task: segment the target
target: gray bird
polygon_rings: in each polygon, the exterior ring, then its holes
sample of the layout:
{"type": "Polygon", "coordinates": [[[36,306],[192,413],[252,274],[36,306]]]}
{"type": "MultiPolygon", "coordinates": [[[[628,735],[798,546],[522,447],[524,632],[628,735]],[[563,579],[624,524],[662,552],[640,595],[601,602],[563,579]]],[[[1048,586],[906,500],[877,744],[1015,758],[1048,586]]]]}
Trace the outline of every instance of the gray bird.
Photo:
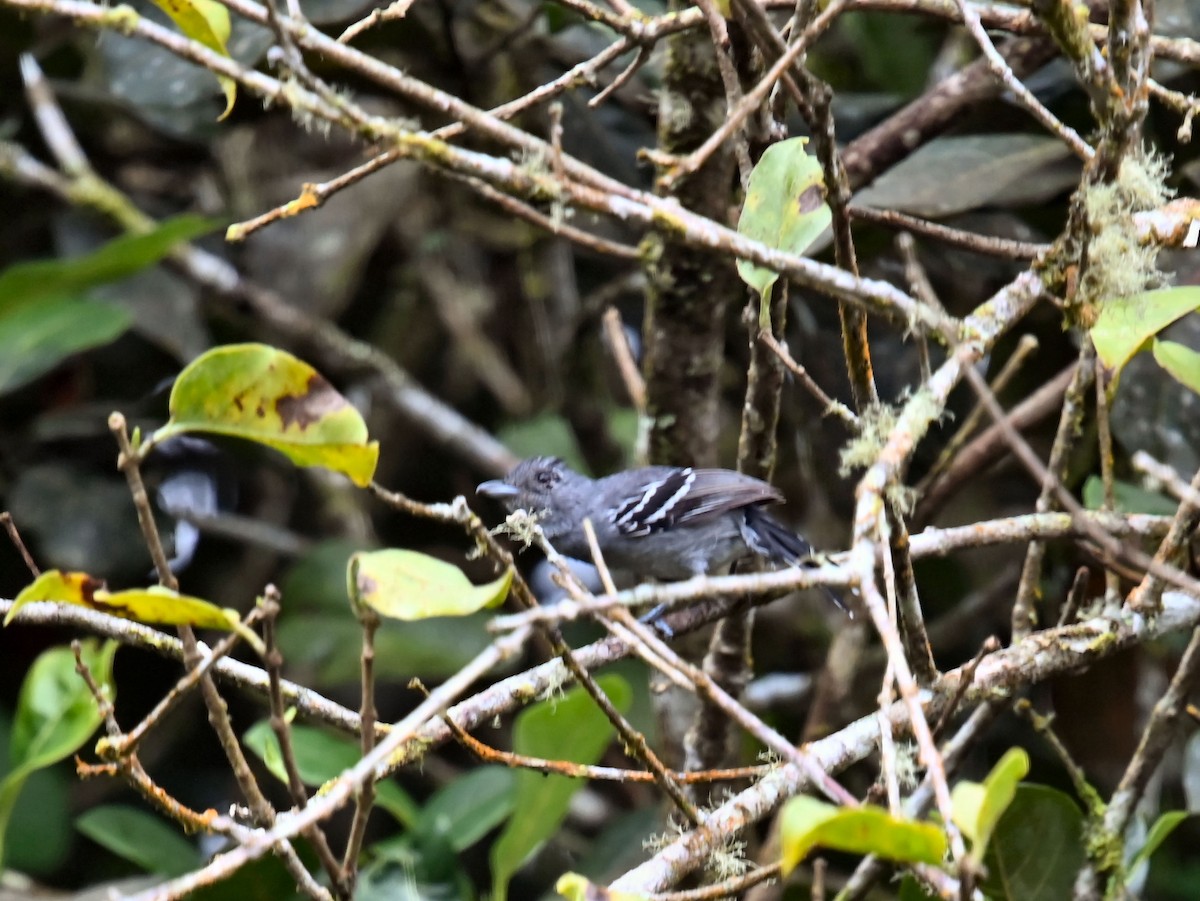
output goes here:
{"type": "MultiPolygon", "coordinates": [[[[486,481],[477,487],[478,494],[498,500],[510,513],[520,508],[536,514],[545,536],[559,553],[587,561],[591,556],[581,523],[590,517],[606,565],[641,577],[672,581],[721,572],[737,560],[757,556],[779,565],[813,565],[810,543],[771,517],[763,507],[784,501],[781,493],[766,482],[729,470],[655,466],[623,471],[595,480],[571,470],[560,458],[541,456],[522,460],[503,480],[486,481]]],[[[826,593],[841,607],[840,600],[831,592],[826,593]]]]}

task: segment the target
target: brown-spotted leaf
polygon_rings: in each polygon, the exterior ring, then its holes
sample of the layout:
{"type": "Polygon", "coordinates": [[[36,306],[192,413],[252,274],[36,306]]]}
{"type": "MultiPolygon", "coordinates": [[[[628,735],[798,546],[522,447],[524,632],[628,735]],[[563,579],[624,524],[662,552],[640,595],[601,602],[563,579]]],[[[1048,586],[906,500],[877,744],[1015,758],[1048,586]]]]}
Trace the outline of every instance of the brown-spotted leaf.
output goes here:
{"type": "Polygon", "coordinates": [[[82,572],[61,572],[57,570],[51,570],[43,573],[17,595],[11,608],[5,618],[4,625],[8,625],[24,604],[41,601],[52,601],[68,603],[83,606],[91,606],[91,599],[95,591],[104,587],[104,582],[82,572]]]}
{"type": "Polygon", "coordinates": [[[170,421],[152,436],[153,444],[185,432],[208,432],[246,439],[274,448],[299,466],[322,466],[344,474],[360,487],[370,483],[378,460],[378,443],[368,440],[367,427],[358,411],[312,367],[286,352],[261,344],[243,344],[218,347],[200,356],[181,372],[173,388],[170,400],[170,421]]]}
{"type": "MultiPolygon", "coordinates": [[[[802,254],[831,223],[831,211],[825,200],[826,192],[820,162],[805,152],[806,138],[794,138],[774,144],[766,150],[751,174],[738,229],[740,233],[776,249],[795,254],[802,254]]],[[[768,310],[771,288],[779,276],[773,271],[743,260],[736,264],[740,277],[761,294],[763,311],[768,310]]]]}
{"type": "Polygon", "coordinates": [[[104,582],[85,573],[51,570],[44,573],[19,593],[5,620],[5,626],[26,603],[38,601],[53,601],[80,606],[128,619],[165,625],[189,625],[200,628],[214,628],[228,631],[239,628],[240,620],[236,611],[222,608],[201,599],[181,594],[161,586],[112,592],[107,591],[104,582]]]}
{"type": "Polygon", "coordinates": [[[494,581],[478,586],[472,584],[458,567],[433,557],[410,550],[386,549],[353,554],[348,564],[348,591],[353,604],[367,607],[384,616],[404,620],[416,620],[440,616],[464,616],[503,602],[513,579],[511,568],[494,581]]]}

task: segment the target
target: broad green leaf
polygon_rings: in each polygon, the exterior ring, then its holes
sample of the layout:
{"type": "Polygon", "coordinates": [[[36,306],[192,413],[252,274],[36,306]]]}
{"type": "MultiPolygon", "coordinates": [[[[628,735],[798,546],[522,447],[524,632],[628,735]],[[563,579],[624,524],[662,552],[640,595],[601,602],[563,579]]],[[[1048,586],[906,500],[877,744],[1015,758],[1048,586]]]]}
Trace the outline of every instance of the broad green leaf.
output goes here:
{"type": "Polygon", "coordinates": [[[11,392],[39,378],[76,353],[110,343],[126,331],[132,323],[131,315],[121,308],[101,302],[59,297],[24,306],[0,315],[0,394],[11,392]]]}
{"type": "MultiPolygon", "coordinates": [[[[298,772],[303,782],[309,786],[319,786],[333,779],[358,762],[361,757],[361,749],[358,742],[347,737],[334,735],[319,729],[293,723],[290,727],[292,746],[298,772]]],[[[243,737],[245,745],[257,754],[271,773],[286,785],[288,780],[278,739],[268,721],[262,720],[247,730],[243,737]]],[[[393,779],[376,783],[376,803],[406,828],[412,828],[418,820],[419,806],[393,779]]]]}
{"type": "Polygon", "coordinates": [[[173,827],[159,817],[140,808],[126,805],[107,805],[90,809],[77,817],[76,827],[86,836],[113,853],[148,872],[171,876],[176,876],[198,868],[204,861],[197,848],[186,840],[177,827],[173,827]]]}
{"type": "Polygon", "coordinates": [[[414,620],[440,616],[464,616],[503,602],[510,588],[513,574],[511,568],[494,581],[478,586],[473,585],[457,566],[415,551],[396,549],[358,552],[351,557],[348,568],[348,591],[354,605],[364,605],[385,616],[396,619],[414,620]]]}
{"type": "MultiPolygon", "coordinates": [[[[528,756],[590,764],[598,760],[612,740],[615,729],[583,689],[575,688],[562,697],[541,702],[519,714],[514,723],[514,752],[528,756]]],[[[493,878],[492,893],[495,901],[506,901],[508,882],[526,859],[545,841],[557,831],[567,812],[572,796],[584,785],[583,781],[556,774],[546,776],[526,769],[518,772],[514,813],[491,850],[490,859],[493,878]]],[[[632,693],[627,683],[619,677],[609,674],[596,680],[618,710],[627,710],[632,693]]]]}
{"type": "Polygon", "coordinates": [[[250,440],[278,450],[299,466],[322,466],[344,474],[360,487],[370,483],[378,460],[378,443],[368,441],[367,427],[360,414],[312,367],[286,352],[261,344],[243,344],[220,347],[206,352],[186,367],[176,380],[170,399],[170,420],[150,439],[156,444],[172,436],[192,432],[214,433],[250,440]]]}
{"type": "Polygon", "coordinates": [[[0,393],[11,391],[37,379],[75,353],[109,343],[126,331],[133,321],[128,312],[114,305],[86,299],[80,295],[99,285],[127,277],[162,259],[178,244],[214,229],[217,223],[194,215],[168,220],[150,232],[117,238],[91,253],[72,259],[39,260],[15,265],[0,273],[0,393]]]}
{"type": "MultiPolygon", "coordinates": [[[[1117,513],[1137,513],[1166,516],[1174,516],[1179,503],[1161,494],[1149,491],[1138,485],[1114,479],[1114,496],[1117,513]]],[[[1102,479],[1098,476],[1093,475],[1088,477],[1084,484],[1082,494],[1085,507],[1092,510],[1102,509],[1104,502],[1104,487],[1102,479]]]]}
{"type": "Polygon", "coordinates": [[[477,896],[472,881],[457,854],[446,842],[435,837],[406,834],[374,842],[361,864],[360,875],[355,887],[354,901],[476,901],[477,896]]]}
{"type": "Polygon", "coordinates": [[[556,883],[555,890],[558,894],[570,901],[647,901],[648,896],[618,891],[614,891],[595,885],[583,876],[576,873],[569,872],[560,877],[556,883]]]}
{"type": "MultiPolygon", "coordinates": [[[[230,16],[227,8],[215,0],[154,0],[155,4],[166,13],[186,36],[225,57],[230,58],[227,46],[231,31],[230,16]]],[[[227,117],[232,110],[236,98],[237,82],[228,76],[216,75],[226,99],[226,106],[218,121],[227,117]]]]}
{"type": "Polygon", "coordinates": [[[1170,341],[1155,339],[1153,345],[1153,354],[1158,364],[1180,383],[1194,392],[1200,394],[1200,354],[1185,345],[1170,341]]]}
{"type": "Polygon", "coordinates": [[[987,873],[980,886],[989,899],[996,901],[1061,901],[1072,896],[1072,886],[1084,858],[1083,816],[1076,803],[1063,792],[1040,785],[1022,784],[1017,787],[1014,799],[1002,816],[993,833],[984,861],[987,873]]]}
{"type": "Polygon", "coordinates": [[[1127,872],[1132,874],[1134,870],[1153,855],[1179,824],[1190,816],[1189,812],[1185,810],[1174,810],[1162,813],[1152,826],[1143,845],[1136,853],[1127,867],[1127,872]]]}
{"type": "MultiPolygon", "coordinates": [[[[53,878],[71,858],[74,841],[70,795],[79,784],[72,767],[61,764],[33,771],[23,783],[12,809],[10,820],[14,826],[8,830],[2,857],[3,865],[17,871],[53,878]]],[[[0,773],[10,773],[7,757],[9,730],[3,727],[0,731],[0,773]]]]}
{"type": "Polygon", "coordinates": [[[783,873],[787,875],[817,846],[859,854],[873,854],[893,860],[941,864],[947,845],[944,832],[931,823],[894,818],[885,809],[872,805],[853,807],[839,807],[802,795],[789,800],[781,814],[781,844],[783,873]]]}
{"type": "MultiPolygon", "coordinates": [[[[770,146],[752,171],[738,227],[740,233],[776,249],[795,254],[802,254],[831,223],[831,212],[825,200],[826,192],[820,163],[803,150],[808,138],[792,138],[770,146]]],[[[760,324],[769,310],[770,290],[780,275],[746,261],[738,261],[737,268],[742,280],[758,291],[761,297],[760,324]]]]}
{"type": "Polygon", "coordinates": [[[84,573],[49,570],[20,592],[5,619],[6,626],[24,604],[36,601],[54,601],[81,606],[120,617],[150,623],[230,630],[238,630],[241,624],[237,611],[219,607],[201,599],[181,594],[162,586],[111,592],[106,590],[103,582],[84,573]]]}
{"type": "Polygon", "coordinates": [[[1107,368],[1119,371],[1153,336],[1170,324],[1200,306],[1200,286],[1182,286],[1145,292],[1127,297],[1106,299],[1090,332],[1099,357],[1107,368]]]}
{"type": "Polygon", "coordinates": [[[212,231],[219,225],[216,221],[196,216],[186,215],[164,220],[151,231],[118,237],[90,253],[75,258],[38,260],[14,265],[0,273],[0,315],[45,298],[79,295],[96,286],[125,278],[159,261],[179,244],[212,231]]]}
{"type": "Polygon", "coordinates": [[[415,831],[424,835],[436,834],[444,837],[454,852],[462,851],[476,843],[511,814],[515,802],[516,784],[516,771],[500,766],[480,766],[461,775],[439,790],[428,800],[421,811],[415,831]]]}
{"type": "MultiPolygon", "coordinates": [[[[12,769],[0,783],[0,870],[3,866],[4,839],[10,817],[20,791],[31,773],[64,759],[82,746],[101,723],[101,716],[90,690],[77,672],[74,653],[67,647],[54,647],[42,653],[31,666],[21,687],[10,742],[9,762],[12,769]]],[[[111,670],[118,643],[85,639],[82,643],[82,657],[96,681],[111,701],[116,695],[111,670]]]]}
{"type": "Polygon", "coordinates": [[[954,788],[952,794],[952,816],[955,823],[972,842],[972,856],[977,863],[982,860],[992,834],[1000,818],[1014,798],[1017,786],[1030,769],[1028,755],[1021,747],[1009,749],[982,783],[961,781],[954,788]]]}

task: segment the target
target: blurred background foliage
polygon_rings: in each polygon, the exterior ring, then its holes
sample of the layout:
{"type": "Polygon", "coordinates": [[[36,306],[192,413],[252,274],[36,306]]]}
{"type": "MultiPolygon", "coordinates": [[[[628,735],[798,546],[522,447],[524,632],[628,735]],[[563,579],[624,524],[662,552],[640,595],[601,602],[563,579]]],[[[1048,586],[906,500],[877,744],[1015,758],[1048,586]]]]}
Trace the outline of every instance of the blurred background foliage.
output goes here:
{"type": "MultiPolygon", "coordinates": [[[[610,259],[547,235],[435,172],[401,161],[333,198],[320,211],[278,223],[230,246],[217,227],[199,242],[293,305],[383,350],[429,392],[499,437],[515,454],[556,453],[598,474],[633,461],[637,423],[601,337],[600,314],[616,305],[637,347],[644,277],[636,261],[610,259]]],[[[0,495],[41,566],[85,569],[120,587],[148,582],[150,569],[105,421],[113,409],[150,428],[165,421],[168,382],[195,355],[218,342],[282,340],[254,311],[205,294],[164,265],[148,265],[130,277],[89,286],[79,299],[125,315],[96,322],[82,310],[63,339],[38,347],[53,367],[7,384],[0,398],[0,495]]],[[[213,76],[145,42],[0,10],[0,139],[48,158],[22,91],[17,54],[37,55],[93,165],[157,219],[190,212],[222,224],[256,215],[365,160],[372,150],[244,95],[227,121],[213,76]]],[[[221,441],[180,446],[156,459],[151,474],[186,592],[245,610],[268,581],[283,589],[282,641],[289,677],[353,707],[357,702],[359,628],[345,600],[345,560],[354,549],[387,545],[413,548],[454,561],[482,580],[490,568],[469,562],[461,533],[397,515],[339,477],[285,465],[268,453],[221,441]]],[[[1060,229],[1079,169],[1060,142],[1035,134],[1024,113],[1000,99],[975,105],[945,134],[881,176],[858,200],[1024,241],[1046,241],[1060,229]]],[[[484,109],[523,94],[604,47],[610,36],[554,3],[529,0],[420,0],[402,21],[379,26],[358,41],[361,48],[484,109]]],[[[416,873],[425,898],[473,897],[487,882],[487,840],[510,810],[511,773],[479,767],[462,749],[447,746],[396,780],[408,816],[372,820],[373,860],[361,897],[400,897],[401,875],[416,873]],[[475,824],[469,832],[437,829],[438,813],[475,824]]],[[[810,52],[810,67],[833,84],[840,141],[849,141],[962,63],[970,47],[954,28],[914,16],[853,11],[810,52]]],[[[69,761],[32,779],[16,812],[8,863],[53,887],[68,889],[139,871],[97,841],[80,813],[137,802],[118,780],[76,781],[69,761]]],[[[1125,655],[1036,691],[1097,783],[1108,792],[1130,754],[1147,695],[1178,648],[1168,643],[1125,655]]],[[[1007,546],[921,563],[918,572],[939,664],[958,665],[991,633],[1004,636],[1023,549],[1007,546]]],[[[778,481],[790,500],[786,514],[821,547],[844,547],[852,482],[837,473],[845,430],[798,387],[785,388],[778,481]]],[[[562,833],[519,878],[512,897],[537,897],[566,866],[599,877],[620,871],[641,853],[640,839],[663,827],[649,788],[606,784],[578,795],[562,833]]],[[[564,149],[627,184],[649,187],[653,175],[637,153],[653,145],[663,54],[657,53],[608,103],[591,110],[587,88],[564,96],[564,149]]],[[[420,500],[447,500],[497,473],[476,471],[395,411],[371,379],[327,372],[364,412],[383,449],[377,480],[420,500]]],[[[485,644],[484,616],[384,626],[378,644],[381,719],[396,719],[420,697],[405,685],[415,675],[431,684],[455,671],[485,644]]],[[[1120,445],[1146,448],[1189,474],[1200,464],[1196,397],[1137,360],[1124,376],[1112,426],[1120,445]]],[[[0,178],[0,270],[30,260],[76,258],[114,238],[107,222],[0,178]]],[[[143,756],[166,788],[197,808],[228,806],[236,791],[194,695],[143,756]]],[[[754,653],[759,674],[798,675],[820,668],[839,615],[803,598],[764,609],[754,653]]],[[[834,309],[828,299],[792,291],[791,351],[828,392],[848,400],[834,309]]],[[[1017,265],[921,242],[921,259],[951,313],[967,312],[1015,274],[1017,265]]],[[[1037,487],[1009,461],[965,485],[922,525],[962,523],[1030,510],[1037,487]]],[[[1057,374],[1077,353],[1055,310],[1043,304],[1024,323],[1040,346],[1002,399],[1014,403],[1057,374]]],[[[118,716],[127,724],[144,714],[178,674],[175,665],[128,648],[117,655],[118,716]]],[[[25,626],[0,632],[0,756],[22,676],[38,653],[67,635],[25,626]]],[[[1196,826],[1185,823],[1157,859],[1147,897],[1193,899],[1200,876],[1196,826]]],[[[899,329],[872,321],[873,356],[883,398],[894,401],[920,380],[913,343],[899,329]]],[[[738,303],[727,322],[724,465],[733,463],[748,351],[738,303]]],[[[1086,103],[1066,67],[1056,62],[1030,79],[1030,87],[1070,124],[1086,127],[1086,103]]],[[[283,899],[293,890],[277,861],[266,860],[210,892],[212,897],[283,899]]],[[[1175,142],[1176,117],[1155,111],[1148,136],[1172,162],[1174,185],[1193,193],[1200,179],[1195,149],[1175,142]]],[[[856,226],[862,274],[904,282],[890,232],[856,226]]],[[[307,17],[333,35],[369,10],[363,0],[300,0],[307,17]]],[[[1013,720],[989,746],[1023,743],[1034,753],[1036,780],[1067,785],[1044,745],[1013,720]]],[[[241,62],[261,65],[272,40],[268,31],[235,19],[230,51],[241,62]]],[[[1200,34],[1200,2],[1158,3],[1160,33],[1200,34]]],[[[871,709],[884,656],[874,651],[851,708],[837,712],[843,723],[871,709]]],[[[1045,592],[1061,596],[1082,556],[1068,545],[1056,545],[1045,592]]],[[[0,542],[0,596],[12,597],[29,578],[12,547],[0,542]]],[[[414,112],[368,83],[347,86],[372,112],[401,118],[414,112]]],[[[634,688],[633,720],[653,733],[644,671],[630,662],[618,668],[634,688]]],[[[1183,251],[1163,260],[1178,284],[1200,283],[1200,256],[1183,251]]],[[[248,730],[265,712],[254,700],[232,697],[235,725],[248,730]]],[[[1164,63],[1159,77],[1184,93],[1198,89],[1196,73],[1164,63]]],[[[918,481],[953,423],[945,423],[921,450],[909,482],[918,481]]],[[[805,710],[793,707],[767,718],[787,735],[799,734],[805,710]]],[[[587,220],[590,229],[633,245],[642,237],[613,222],[587,220]]],[[[1051,415],[1028,433],[1045,453],[1055,424],[1051,415]]],[[[1193,314],[1170,337],[1200,347],[1193,314]]],[[[26,332],[0,334],[0,355],[15,353],[26,332]]],[[[1072,467],[1077,488],[1097,465],[1085,454],[1072,467]]],[[[548,127],[540,109],[517,123],[540,134],[548,127]]],[[[1013,337],[987,361],[993,374],[1012,352],[1013,337]]],[[[149,3],[135,2],[139,14],[166,21],[149,3]]],[[[507,747],[507,723],[485,739],[507,747]]],[[[1194,774],[1200,762],[1174,759],[1170,765],[1194,774]]]]}

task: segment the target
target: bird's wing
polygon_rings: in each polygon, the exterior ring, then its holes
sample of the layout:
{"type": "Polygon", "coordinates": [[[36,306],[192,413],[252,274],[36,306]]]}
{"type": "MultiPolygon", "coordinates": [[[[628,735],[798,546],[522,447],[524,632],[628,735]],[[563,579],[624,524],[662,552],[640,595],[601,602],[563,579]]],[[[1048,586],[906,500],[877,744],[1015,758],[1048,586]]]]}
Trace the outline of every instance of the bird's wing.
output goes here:
{"type": "Polygon", "coordinates": [[[677,525],[716,517],[730,510],[752,505],[783,501],[782,495],[768,483],[729,470],[656,467],[646,472],[654,474],[642,491],[619,500],[614,506],[613,523],[622,534],[632,537],[646,535],[677,525]]]}

